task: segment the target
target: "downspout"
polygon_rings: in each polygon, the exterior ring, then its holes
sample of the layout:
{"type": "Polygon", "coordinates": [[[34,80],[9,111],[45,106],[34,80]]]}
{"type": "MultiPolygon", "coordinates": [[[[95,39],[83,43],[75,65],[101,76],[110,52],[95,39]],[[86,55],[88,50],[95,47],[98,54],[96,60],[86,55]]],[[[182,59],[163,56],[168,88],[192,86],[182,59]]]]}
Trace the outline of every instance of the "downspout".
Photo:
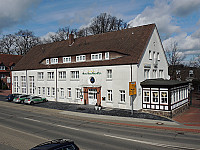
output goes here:
{"type": "MultiPolygon", "coordinates": [[[[133,96],[132,94],[130,98],[131,102],[131,115],[133,115],[133,96]]],[[[132,72],[133,68],[132,70],[132,63],[131,66],[131,83],[133,81],[132,76],[133,75],[132,72]]],[[[130,89],[129,88],[129,90],[130,90],[130,89]]]]}
{"type": "Polygon", "coordinates": [[[57,67],[56,70],[56,86],[55,90],[56,92],[55,91],[56,97],[56,103],[57,101],[57,67]]]}
{"type": "Polygon", "coordinates": [[[26,92],[28,96],[28,79],[27,81],[28,77],[27,78],[28,73],[26,69],[25,72],[26,70],[26,92]]]}

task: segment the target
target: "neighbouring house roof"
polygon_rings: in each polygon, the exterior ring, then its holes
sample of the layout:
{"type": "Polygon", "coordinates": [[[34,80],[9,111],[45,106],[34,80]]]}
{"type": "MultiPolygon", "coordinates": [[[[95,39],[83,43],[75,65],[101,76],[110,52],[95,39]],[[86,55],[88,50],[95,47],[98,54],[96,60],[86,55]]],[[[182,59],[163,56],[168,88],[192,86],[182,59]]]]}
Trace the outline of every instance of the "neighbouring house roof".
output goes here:
{"type": "MultiPolygon", "coordinates": [[[[22,57],[22,55],[16,55],[4,54],[0,54],[0,64],[5,66],[7,68],[6,71],[7,69],[10,70],[10,67],[19,62],[19,61],[22,57]]],[[[2,69],[1,71],[3,71],[2,69]]]]}
{"type": "Polygon", "coordinates": [[[148,79],[144,81],[139,84],[143,87],[146,87],[151,88],[149,87],[154,88],[170,88],[184,85],[188,85],[190,83],[186,81],[171,80],[159,79],[148,79]]]}
{"type": "Polygon", "coordinates": [[[132,64],[138,64],[140,61],[145,51],[153,32],[156,27],[155,23],[147,25],[131,28],[125,29],[118,31],[111,32],[100,34],[88,36],[86,37],[76,38],[74,43],[69,47],[69,40],[40,45],[33,47],[19,62],[15,67],[14,70],[29,70],[34,69],[61,68],[76,67],[99,66],[115,65],[132,64]],[[101,61],[84,62],[72,63],[49,65],[42,64],[41,62],[47,58],[51,58],[69,56],[74,56],[84,54],[99,53],[102,52],[114,52],[122,54],[124,56],[116,59],[113,59],[101,61]]]}

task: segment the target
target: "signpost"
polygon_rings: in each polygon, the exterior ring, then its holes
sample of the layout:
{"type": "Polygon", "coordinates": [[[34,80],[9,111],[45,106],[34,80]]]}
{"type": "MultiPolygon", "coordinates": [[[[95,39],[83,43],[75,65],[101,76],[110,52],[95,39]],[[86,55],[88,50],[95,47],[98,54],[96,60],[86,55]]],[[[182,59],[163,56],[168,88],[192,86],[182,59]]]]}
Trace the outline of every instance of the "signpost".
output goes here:
{"type": "Polygon", "coordinates": [[[131,113],[133,116],[133,105],[134,97],[135,97],[137,93],[136,86],[136,82],[129,82],[129,96],[131,96],[131,104],[132,106],[131,113]]]}

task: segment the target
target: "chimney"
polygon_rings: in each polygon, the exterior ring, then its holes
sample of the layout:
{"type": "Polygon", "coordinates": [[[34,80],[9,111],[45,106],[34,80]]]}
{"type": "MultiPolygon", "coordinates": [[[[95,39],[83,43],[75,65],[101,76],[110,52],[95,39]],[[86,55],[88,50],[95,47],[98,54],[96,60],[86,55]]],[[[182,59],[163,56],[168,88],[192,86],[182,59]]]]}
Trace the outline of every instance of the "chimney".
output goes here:
{"type": "Polygon", "coordinates": [[[71,46],[74,42],[74,34],[70,33],[72,34],[69,34],[69,46],[71,46]]]}

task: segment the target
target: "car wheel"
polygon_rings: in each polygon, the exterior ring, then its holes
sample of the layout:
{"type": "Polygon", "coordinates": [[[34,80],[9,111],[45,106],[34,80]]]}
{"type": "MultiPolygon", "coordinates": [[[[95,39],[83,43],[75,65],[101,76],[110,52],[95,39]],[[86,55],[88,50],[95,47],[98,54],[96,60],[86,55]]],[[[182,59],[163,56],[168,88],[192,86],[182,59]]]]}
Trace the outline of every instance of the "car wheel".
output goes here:
{"type": "Polygon", "coordinates": [[[30,104],[33,105],[34,103],[35,102],[31,101],[30,104]]]}

